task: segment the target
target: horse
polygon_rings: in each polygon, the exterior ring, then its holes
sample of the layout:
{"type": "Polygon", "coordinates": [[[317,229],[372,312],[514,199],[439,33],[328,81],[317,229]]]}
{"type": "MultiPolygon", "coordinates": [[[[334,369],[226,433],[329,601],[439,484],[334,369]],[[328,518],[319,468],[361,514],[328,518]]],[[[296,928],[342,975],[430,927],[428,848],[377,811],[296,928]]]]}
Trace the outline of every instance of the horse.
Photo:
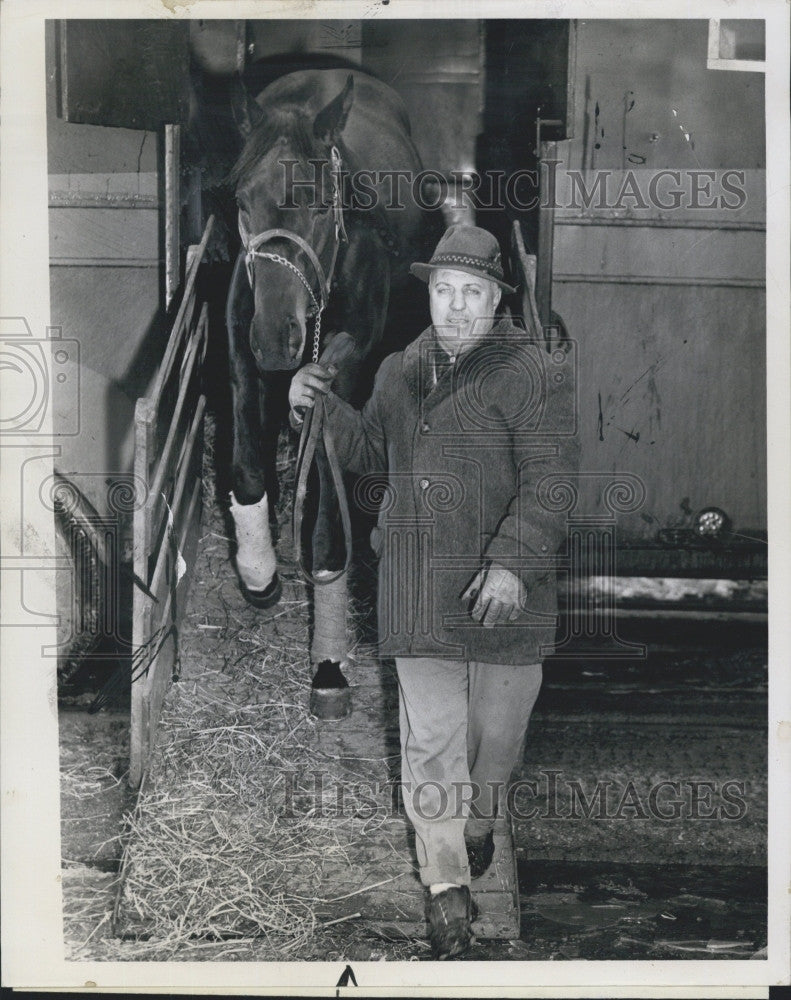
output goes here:
{"type": "MultiPolygon", "coordinates": [[[[352,337],[355,349],[340,369],[333,388],[343,399],[359,405],[367,394],[371,361],[381,352],[390,295],[407,284],[409,263],[422,257],[437,234],[418,201],[392,190],[395,171],[413,179],[423,170],[403,103],[390,87],[359,70],[319,69],[292,72],[266,87],[254,101],[241,86],[236,92],[233,112],[245,144],[232,172],[242,246],[235,264],[226,307],[233,422],[231,511],[236,533],[236,566],[243,596],[256,607],[273,607],[282,594],[272,539],[279,488],[276,464],[277,437],[287,409],[287,386],[294,371],[344,331],[352,337]],[[365,198],[354,198],[354,179],[364,176],[366,184],[365,198]]],[[[311,688],[311,711],[323,718],[338,718],[350,712],[348,685],[340,667],[346,656],[346,550],[338,504],[325,452],[316,450],[319,495],[311,539],[312,575],[316,583],[333,580],[329,586],[315,586],[311,662],[317,667],[311,688]]]]}

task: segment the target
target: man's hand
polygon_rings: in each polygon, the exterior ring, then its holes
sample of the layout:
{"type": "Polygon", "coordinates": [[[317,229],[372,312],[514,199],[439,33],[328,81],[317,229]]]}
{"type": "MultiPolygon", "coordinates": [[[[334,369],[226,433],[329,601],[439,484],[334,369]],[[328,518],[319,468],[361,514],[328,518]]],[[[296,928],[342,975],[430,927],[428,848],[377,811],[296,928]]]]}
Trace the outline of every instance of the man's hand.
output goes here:
{"type": "Polygon", "coordinates": [[[527,596],[526,588],[518,576],[493,562],[489,568],[478,572],[462,595],[462,600],[476,600],[471,612],[472,618],[480,622],[485,628],[515,620],[525,604],[527,596]]]}
{"type": "Polygon", "coordinates": [[[332,364],[325,367],[317,363],[311,363],[298,370],[291,381],[288,396],[290,407],[296,411],[301,411],[314,406],[317,392],[326,395],[329,391],[333,380],[338,370],[336,366],[332,364]]]}

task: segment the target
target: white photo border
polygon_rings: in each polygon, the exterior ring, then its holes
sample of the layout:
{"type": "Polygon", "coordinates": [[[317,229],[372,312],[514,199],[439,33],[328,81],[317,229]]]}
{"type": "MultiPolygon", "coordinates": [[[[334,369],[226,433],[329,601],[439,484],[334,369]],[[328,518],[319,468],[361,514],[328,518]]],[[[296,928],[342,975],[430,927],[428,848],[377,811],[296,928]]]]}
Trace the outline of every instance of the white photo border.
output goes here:
{"type": "MultiPolygon", "coordinates": [[[[635,996],[761,996],[769,985],[789,982],[790,875],[791,675],[787,665],[791,646],[791,539],[789,482],[791,448],[789,338],[789,8],[783,0],[709,0],[693,8],[677,0],[630,2],[539,0],[529,6],[521,2],[391,0],[387,5],[371,0],[317,0],[311,3],[261,0],[127,0],[122,4],[82,0],[3,0],[0,9],[1,120],[0,193],[2,200],[0,316],[24,316],[33,331],[44,331],[50,322],[48,260],[45,20],[61,18],[151,18],[284,19],[306,17],[456,18],[509,17],[620,18],[682,18],[766,17],[767,213],[767,293],[768,485],[770,665],[769,748],[769,855],[770,919],[767,961],[751,961],[354,963],[360,995],[635,996]]],[[[65,962],[63,951],[60,882],[59,789],[55,660],[41,658],[41,646],[54,644],[54,624],[25,628],[3,627],[0,708],[2,715],[2,877],[3,985],[43,989],[141,992],[154,990],[255,995],[336,995],[335,984],[344,967],[338,963],[125,963],[65,962]]],[[[47,424],[35,440],[17,439],[0,447],[0,464],[9,477],[16,476],[25,447],[40,455],[47,424]]],[[[52,571],[25,574],[31,607],[47,606],[54,593],[52,571]]],[[[3,490],[4,542],[21,530],[10,491],[3,490]]],[[[54,528],[44,509],[31,526],[48,551],[54,552],[54,528]]],[[[14,593],[3,593],[3,623],[14,621],[14,593]]]]}

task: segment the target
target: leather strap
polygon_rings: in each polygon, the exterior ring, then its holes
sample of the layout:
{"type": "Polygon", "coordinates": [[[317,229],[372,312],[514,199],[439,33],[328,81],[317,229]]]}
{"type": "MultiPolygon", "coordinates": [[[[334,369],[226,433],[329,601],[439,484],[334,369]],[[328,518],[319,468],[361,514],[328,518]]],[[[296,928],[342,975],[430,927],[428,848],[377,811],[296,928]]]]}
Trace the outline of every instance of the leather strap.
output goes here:
{"type": "Polygon", "coordinates": [[[306,411],[300,437],[296,469],[296,485],[294,498],[292,527],[294,548],[298,567],[304,578],[315,586],[326,585],[338,580],[349,568],[352,551],[352,534],[349,507],[340,467],[335,449],[333,435],[325,418],[325,398],[319,394],[313,407],[306,411]],[[302,526],[308,476],[320,435],[323,442],[341,515],[346,553],[344,567],[331,575],[318,578],[306,569],[302,547],[302,526]]]}
{"type": "MultiPolygon", "coordinates": [[[[336,453],[333,434],[326,419],[325,397],[318,393],[313,407],[306,410],[302,425],[297,460],[295,477],[296,481],[292,520],[293,544],[299,570],[307,581],[318,586],[332,583],[345,573],[350,565],[352,549],[352,534],[349,507],[341,469],[336,453]],[[305,568],[302,549],[302,530],[304,506],[309,471],[315,455],[320,434],[323,442],[340,510],[343,529],[346,555],[344,568],[333,575],[317,578],[305,568]]],[[[327,347],[321,359],[323,365],[335,364],[338,368],[358,351],[355,339],[347,332],[339,332],[327,347]]]]}

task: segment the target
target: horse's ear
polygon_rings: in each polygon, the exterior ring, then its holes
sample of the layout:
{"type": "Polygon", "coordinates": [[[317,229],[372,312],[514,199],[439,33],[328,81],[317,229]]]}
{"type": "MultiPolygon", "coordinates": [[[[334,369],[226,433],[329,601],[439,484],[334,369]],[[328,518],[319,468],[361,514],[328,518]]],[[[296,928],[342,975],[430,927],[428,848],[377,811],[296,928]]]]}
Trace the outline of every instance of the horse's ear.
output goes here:
{"type": "Polygon", "coordinates": [[[231,108],[234,122],[245,141],[263,117],[263,110],[251,96],[240,76],[235,76],[231,88],[231,108]]]}
{"type": "Polygon", "coordinates": [[[349,73],[344,89],[318,113],[315,119],[313,128],[314,134],[317,138],[328,144],[336,142],[345,125],[352,106],[354,95],[354,77],[349,73]]]}

